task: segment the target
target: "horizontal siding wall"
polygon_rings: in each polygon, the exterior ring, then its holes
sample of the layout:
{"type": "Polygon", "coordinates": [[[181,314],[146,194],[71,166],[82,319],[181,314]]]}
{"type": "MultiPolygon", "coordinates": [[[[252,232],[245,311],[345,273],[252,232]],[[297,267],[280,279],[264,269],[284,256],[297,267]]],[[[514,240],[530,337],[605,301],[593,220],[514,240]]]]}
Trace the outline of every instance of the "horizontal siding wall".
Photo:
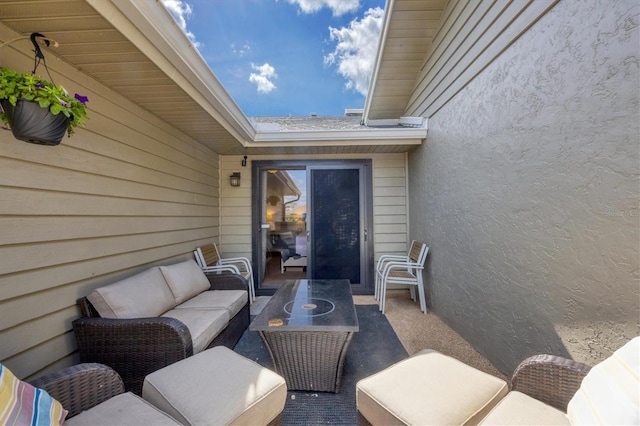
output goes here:
{"type": "Polygon", "coordinates": [[[406,253],[408,244],[408,227],[406,187],[407,171],[405,165],[405,153],[384,154],[317,155],[307,156],[249,156],[246,167],[241,166],[242,156],[220,156],[221,187],[220,240],[220,249],[223,257],[244,256],[252,259],[251,234],[251,161],[268,160],[372,159],[373,167],[374,243],[375,259],[384,253],[406,253]],[[229,182],[229,174],[240,171],[242,176],[240,187],[230,187],[229,182]]]}
{"type": "Polygon", "coordinates": [[[405,115],[430,117],[463,88],[552,7],[558,0],[515,1],[505,0],[485,0],[481,1],[451,0],[445,11],[442,24],[435,38],[417,81],[413,94],[406,109],[405,115]]]}
{"type": "Polygon", "coordinates": [[[252,212],[251,205],[252,201],[251,194],[251,165],[249,160],[245,168],[241,166],[242,156],[220,156],[220,237],[217,241],[222,257],[246,257],[251,260],[252,246],[251,228],[252,212]],[[230,175],[235,172],[241,172],[240,187],[231,187],[230,182],[230,175]]]}
{"type": "MultiPolygon", "coordinates": [[[[94,288],[134,274],[152,265],[170,263],[191,257],[194,247],[219,236],[219,219],[218,156],[211,151],[70,67],[48,54],[47,63],[55,82],[89,97],[90,120],[70,138],[65,137],[60,146],[43,146],[17,141],[9,131],[0,131],[0,313],[0,360],[20,377],[29,378],[50,370],[77,362],[76,344],[70,323],[80,314],[75,301],[94,288]]],[[[0,66],[26,71],[32,68],[32,54],[27,50],[21,52],[11,47],[4,47],[0,59],[0,66]]],[[[14,43],[26,47],[28,43],[14,43]]]]}

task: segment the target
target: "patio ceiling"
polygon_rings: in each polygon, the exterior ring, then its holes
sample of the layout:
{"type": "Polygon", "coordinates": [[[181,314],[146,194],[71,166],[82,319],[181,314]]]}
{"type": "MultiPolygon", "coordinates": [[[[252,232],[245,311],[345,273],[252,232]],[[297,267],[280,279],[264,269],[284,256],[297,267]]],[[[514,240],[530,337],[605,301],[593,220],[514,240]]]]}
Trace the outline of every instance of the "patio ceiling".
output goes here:
{"type": "MultiPolygon", "coordinates": [[[[156,1],[108,0],[3,0],[0,5],[0,43],[39,32],[58,42],[60,47],[43,49],[48,58],[54,56],[66,62],[220,154],[295,154],[405,152],[418,146],[426,136],[426,129],[394,128],[368,128],[344,130],[258,132],[220,83],[166,10],[156,1]]],[[[395,0],[394,15],[391,19],[386,46],[371,102],[371,110],[375,117],[398,119],[402,114],[412,86],[436,28],[444,0],[395,0]],[[397,85],[384,77],[397,71],[398,67],[406,69],[397,85]],[[420,10],[418,4],[427,4],[429,10],[420,10]],[[420,29],[425,24],[428,30],[420,29]]]]}

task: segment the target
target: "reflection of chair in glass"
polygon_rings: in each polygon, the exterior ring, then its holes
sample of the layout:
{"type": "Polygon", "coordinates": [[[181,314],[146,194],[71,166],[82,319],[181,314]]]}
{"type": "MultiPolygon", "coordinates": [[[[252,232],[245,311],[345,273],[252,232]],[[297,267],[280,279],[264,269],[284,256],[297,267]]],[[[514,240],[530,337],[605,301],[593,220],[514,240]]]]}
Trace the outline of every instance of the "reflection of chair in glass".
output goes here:
{"type": "Polygon", "coordinates": [[[295,235],[295,240],[293,248],[293,253],[290,257],[286,258],[283,256],[281,259],[281,273],[284,273],[287,269],[287,267],[299,267],[305,270],[307,266],[306,247],[306,235],[295,235]]]}
{"type": "Polygon", "coordinates": [[[425,314],[427,311],[422,276],[422,272],[429,248],[424,244],[413,240],[410,251],[407,255],[383,255],[379,258],[378,265],[376,269],[375,294],[377,301],[379,299],[380,309],[384,314],[385,304],[385,295],[388,284],[396,284],[409,285],[411,293],[412,300],[415,300],[415,285],[418,289],[421,309],[425,314]]]}
{"type": "Polygon", "coordinates": [[[248,293],[250,304],[255,300],[255,291],[252,268],[249,260],[245,257],[221,258],[216,245],[213,243],[199,247],[194,251],[194,255],[198,264],[204,272],[229,272],[241,275],[248,281],[248,293]]]}

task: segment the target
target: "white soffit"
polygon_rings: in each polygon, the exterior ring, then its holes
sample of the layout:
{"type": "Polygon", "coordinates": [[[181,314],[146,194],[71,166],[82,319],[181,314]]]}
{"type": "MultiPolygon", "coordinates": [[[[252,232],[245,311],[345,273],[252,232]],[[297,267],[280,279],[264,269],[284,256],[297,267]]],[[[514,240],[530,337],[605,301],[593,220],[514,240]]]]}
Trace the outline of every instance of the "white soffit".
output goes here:
{"type": "Polygon", "coordinates": [[[379,120],[396,119],[407,114],[407,109],[423,64],[429,53],[434,39],[437,35],[449,0],[386,0],[383,26],[365,106],[364,116],[365,122],[369,125],[371,120],[379,120]]]}

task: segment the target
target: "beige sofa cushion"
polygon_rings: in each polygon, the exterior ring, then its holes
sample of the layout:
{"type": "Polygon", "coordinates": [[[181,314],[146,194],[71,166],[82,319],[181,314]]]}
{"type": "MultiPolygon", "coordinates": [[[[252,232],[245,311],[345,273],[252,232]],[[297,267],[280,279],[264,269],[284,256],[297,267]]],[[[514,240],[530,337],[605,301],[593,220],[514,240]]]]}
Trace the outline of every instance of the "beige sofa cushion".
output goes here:
{"type": "Polygon", "coordinates": [[[64,426],[77,426],[81,425],[102,426],[124,425],[137,426],[143,425],[166,426],[175,426],[180,424],[167,414],[161,411],[143,399],[131,393],[124,393],[111,398],[104,402],[65,421],[64,426]]]}
{"type": "Polygon", "coordinates": [[[206,349],[216,336],[227,326],[230,319],[228,311],[223,309],[215,310],[183,309],[174,309],[163,314],[162,317],[169,317],[177,319],[186,325],[189,330],[191,335],[194,355],[206,349]]]}
{"type": "Polygon", "coordinates": [[[156,317],[175,307],[175,299],[162,274],[159,267],[153,267],[145,271],[112,284],[95,289],[87,297],[101,317],[125,319],[135,318],[156,317]]]}
{"type": "Polygon", "coordinates": [[[617,350],[608,358],[593,367],[584,378],[579,389],[569,403],[567,409],[567,413],[571,424],[596,424],[625,425],[640,424],[640,337],[636,337],[617,350]]]}
{"type": "Polygon", "coordinates": [[[372,424],[396,425],[403,424],[419,425],[434,424],[451,424],[460,425],[477,423],[508,393],[508,387],[506,382],[435,351],[424,350],[380,372],[359,381],[356,387],[357,410],[372,424]]]}
{"type": "Polygon", "coordinates": [[[210,283],[200,267],[196,263],[193,259],[167,266],[160,266],[160,269],[165,279],[175,298],[175,304],[178,305],[200,293],[204,292],[210,288],[210,283]]]}
{"type": "Polygon", "coordinates": [[[480,423],[482,425],[508,425],[512,426],[549,425],[568,425],[570,424],[565,414],[561,411],[520,392],[512,391],[504,398],[493,409],[480,423]]]}
{"type": "Polygon", "coordinates": [[[283,378],[274,372],[242,356],[223,346],[218,346],[170,365],[147,376],[143,384],[142,397],[183,424],[200,425],[208,424],[213,425],[266,425],[281,413],[285,404],[287,393],[286,383],[283,378]]]}
{"type": "Polygon", "coordinates": [[[176,309],[194,308],[197,309],[224,309],[228,311],[231,319],[248,303],[248,295],[247,291],[241,290],[212,290],[210,291],[206,291],[177,306],[176,309]]]}

